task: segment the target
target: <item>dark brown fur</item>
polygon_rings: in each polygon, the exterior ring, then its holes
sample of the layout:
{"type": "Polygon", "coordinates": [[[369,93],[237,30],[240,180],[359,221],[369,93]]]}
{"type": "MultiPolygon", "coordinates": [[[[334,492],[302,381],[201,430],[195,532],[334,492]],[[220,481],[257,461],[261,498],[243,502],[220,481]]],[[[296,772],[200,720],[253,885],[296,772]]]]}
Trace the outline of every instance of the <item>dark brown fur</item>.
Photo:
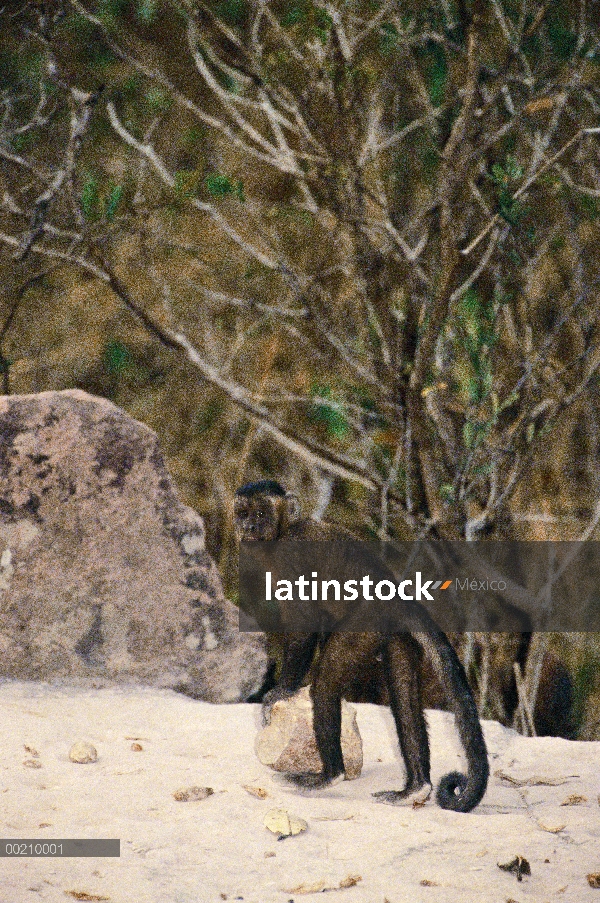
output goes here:
{"type": "MultiPolygon", "coordinates": [[[[404,790],[375,794],[384,801],[398,804],[430,786],[430,764],[429,745],[421,698],[420,671],[421,649],[427,653],[451,703],[468,762],[468,777],[455,772],[443,777],[436,796],[440,806],[458,811],[469,811],[481,800],[487,784],[488,760],[476,707],[462,667],[448,640],[418,605],[412,605],[411,614],[416,627],[414,636],[409,633],[387,635],[379,633],[352,632],[347,611],[328,610],[337,624],[343,615],[349,624],[344,632],[334,632],[323,636],[313,633],[287,635],[283,641],[284,652],[281,673],[276,686],[267,692],[263,700],[263,711],[267,717],[273,702],[296,693],[310,668],[318,646],[321,650],[312,675],[313,722],[316,740],[323,767],[322,775],[303,775],[293,779],[303,787],[325,786],[344,773],[341,745],[341,700],[362,669],[380,659],[407,774],[404,790]]],[[[291,540],[314,541],[353,539],[352,535],[341,529],[301,518],[298,500],[273,481],[245,485],[236,492],[234,516],[238,539],[256,541],[291,540]]],[[[285,603],[280,604],[285,623],[285,603]]]]}

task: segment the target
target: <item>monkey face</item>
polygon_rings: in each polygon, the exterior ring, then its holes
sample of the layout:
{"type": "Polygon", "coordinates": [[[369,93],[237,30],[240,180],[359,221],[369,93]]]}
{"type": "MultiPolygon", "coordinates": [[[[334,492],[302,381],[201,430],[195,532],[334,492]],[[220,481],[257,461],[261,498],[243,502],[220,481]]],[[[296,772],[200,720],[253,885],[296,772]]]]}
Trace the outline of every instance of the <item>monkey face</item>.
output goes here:
{"type": "Polygon", "coordinates": [[[264,495],[257,495],[253,497],[236,497],[234,504],[234,522],[237,535],[240,541],[272,541],[277,539],[279,535],[282,513],[279,509],[278,500],[264,495]]]}

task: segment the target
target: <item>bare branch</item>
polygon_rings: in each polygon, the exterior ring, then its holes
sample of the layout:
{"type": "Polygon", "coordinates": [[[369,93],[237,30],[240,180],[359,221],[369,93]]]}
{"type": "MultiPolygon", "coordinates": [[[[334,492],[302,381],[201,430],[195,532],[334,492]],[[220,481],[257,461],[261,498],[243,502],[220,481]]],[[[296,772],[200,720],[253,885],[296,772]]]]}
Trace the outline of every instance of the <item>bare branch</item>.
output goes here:
{"type": "Polygon", "coordinates": [[[67,0],[82,16],[102,30],[103,38],[107,45],[114,54],[166,90],[177,105],[191,113],[200,121],[224,135],[232,144],[244,153],[254,157],[269,165],[277,167],[277,159],[271,154],[260,150],[253,144],[243,140],[235,130],[217,118],[207,113],[180,91],[172,81],[161,72],[146,65],[134,55],[116,43],[113,39],[102,21],[88,11],[79,0],[67,0]]]}
{"type": "Polygon", "coordinates": [[[106,260],[102,260],[102,277],[133,314],[140,319],[146,329],[166,347],[184,352],[187,358],[209,383],[218,388],[248,414],[257,420],[263,428],[281,445],[297,456],[307,464],[372,489],[376,489],[380,481],[372,475],[366,467],[320,446],[308,438],[301,439],[292,432],[278,425],[268,409],[252,400],[250,394],[240,385],[222,377],[216,368],[205,361],[183,332],[160,325],[147,314],[131,297],[106,260]]]}
{"type": "Polygon", "coordinates": [[[45,220],[52,203],[60,191],[63,185],[72,178],[78,154],[94,107],[97,102],[99,95],[87,94],[72,87],[71,92],[71,112],[70,133],[64,155],[63,165],[55,174],[46,189],[34,202],[30,223],[29,231],[23,236],[18,259],[24,260],[34,243],[44,230],[45,220]]]}
{"type": "Polygon", "coordinates": [[[205,295],[210,300],[218,302],[223,302],[236,307],[249,310],[255,310],[268,315],[296,319],[304,319],[308,316],[309,312],[307,308],[281,308],[255,301],[252,299],[245,299],[209,289],[205,286],[193,283],[194,287],[205,295]]]}
{"type": "MultiPolygon", "coordinates": [[[[265,266],[273,270],[279,270],[281,265],[275,260],[243,238],[241,234],[228,223],[225,219],[212,205],[201,201],[197,198],[186,196],[186,202],[201,212],[208,214],[225,234],[230,238],[245,252],[265,266]]],[[[111,124],[117,133],[128,144],[144,157],[145,157],[163,182],[171,189],[175,189],[176,183],[175,177],[171,174],[152,146],[139,141],[123,126],[118,117],[113,102],[108,102],[107,110],[111,124]]]]}
{"type": "MultiPolygon", "coordinates": [[[[101,268],[97,266],[86,257],[44,246],[36,242],[30,247],[30,252],[42,255],[53,259],[60,260],[77,267],[107,282],[106,275],[101,268]]],[[[0,241],[16,250],[20,248],[21,244],[18,239],[3,232],[0,232],[0,241]]]]}
{"type": "MultiPolygon", "coordinates": [[[[499,228],[494,228],[490,237],[490,241],[478,264],[471,274],[464,281],[450,296],[450,304],[462,296],[479,277],[486,268],[497,245],[501,232],[499,228]]],[[[509,229],[507,226],[505,232],[509,229]]]]}
{"type": "Polygon", "coordinates": [[[367,23],[355,37],[351,42],[351,46],[353,51],[357,50],[361,43],[363,43],[372,31],[376,29],[389,13],[396,5],[396,0],[387,0],[378,11],[367,23]]]}

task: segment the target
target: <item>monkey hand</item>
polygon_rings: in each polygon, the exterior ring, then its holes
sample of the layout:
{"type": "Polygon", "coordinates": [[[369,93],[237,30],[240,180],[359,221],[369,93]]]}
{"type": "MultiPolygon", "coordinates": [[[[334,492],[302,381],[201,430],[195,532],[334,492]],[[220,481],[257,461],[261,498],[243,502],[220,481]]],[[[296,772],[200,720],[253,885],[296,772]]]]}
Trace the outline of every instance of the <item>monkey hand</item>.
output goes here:
{"type": "Polygon", "coordinates": [[[262,719],[263,725],[269,724],[271,719],[271,711],[275,703],[281,700],[288,699],[294,695],[294,691],[281,687],[275,687],[264,695],[262,702],[262,719]]]}

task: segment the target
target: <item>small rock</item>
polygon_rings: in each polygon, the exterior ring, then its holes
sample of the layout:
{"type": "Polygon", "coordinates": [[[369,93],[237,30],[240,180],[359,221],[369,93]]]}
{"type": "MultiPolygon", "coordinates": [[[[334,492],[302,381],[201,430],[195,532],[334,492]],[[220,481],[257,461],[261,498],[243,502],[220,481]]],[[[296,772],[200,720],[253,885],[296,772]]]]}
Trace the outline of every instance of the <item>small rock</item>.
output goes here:
{"type": "Polygon", "coordinates": [[[131,750],[135,752],[139,752],[144,750],[143,749],[142,745],[136,742],[133,742],[131,746],[131,750]]]}
{"type": "Polygon", "coordinates": [[[69,754],[70,761],[81,764],[93,763],[97,761],[98,757],[97,751],[93,745],[89,743],[81,741],[77,741],[71,748],[69,754]]]}
{"type": "Polygon", "coordinates": [[[39,761],[32,759],[23,761],[23,766],[25,767],[35,769],[39,769],[43,767],[39,761]]]}
{"type": "MultiPolygon", "coordinates": [[[[255,744],[255,749],[260,762],[271,767],[276,771],[291,774],[311,773],[318,774],[322,771],[322,764],[317,751],[312,722],[312,703],[309,692],[309,687],[305,687],[292,697],[275,703],[271,710],[270,723],[259,732],[255,744]]],[[[346,778],[351,780],[360,776],[363,762],[362,742],[356,721],[356,709],[344,701],[342,705],[342,730],[341,739],[346,778]]]]}
{"type": "Polygon", "coordinates": [[[260,787],[255,787],[248,785],[242,785],[245,790],[251,795],[257,798],[262,800],[266,799],[269,795],[267,791],[260,787]]]}
{"type": "Polygon", "coordinates": [[[111,898],[100,895],[93,894],[83,891],[78,891],[72,890],[70,891],[65,891],[65,894],[72,897],[78,901],[84,901],[84,903],[100,903],[100,901],[109,901],[111,898]]]}
{"type": "Polygon", "coordinates": [[[356,886],[363,878],[359,875],[349,875],[343,879],[336,885],[328,885],[325,880],[319,880],[308,883],[303,883],[294,887],[282,889],[285,893],[304,894],[312,894],[347,889],[356,886]]]}
{"type": "Polygon", "coordinates": [[[188,788],[183,788],[173,792],[173,798],[177,801],[185,802],[194,801],[201,801],[214,794],[213,788],[205,787],[192,786],[188,788]]]}
{"type": "Polygon", "coordinates": [[[587,879],[589,886],[596,889],[600,888],[600,872],[598,873],[591,873],[587,875],[587,879]]]}

